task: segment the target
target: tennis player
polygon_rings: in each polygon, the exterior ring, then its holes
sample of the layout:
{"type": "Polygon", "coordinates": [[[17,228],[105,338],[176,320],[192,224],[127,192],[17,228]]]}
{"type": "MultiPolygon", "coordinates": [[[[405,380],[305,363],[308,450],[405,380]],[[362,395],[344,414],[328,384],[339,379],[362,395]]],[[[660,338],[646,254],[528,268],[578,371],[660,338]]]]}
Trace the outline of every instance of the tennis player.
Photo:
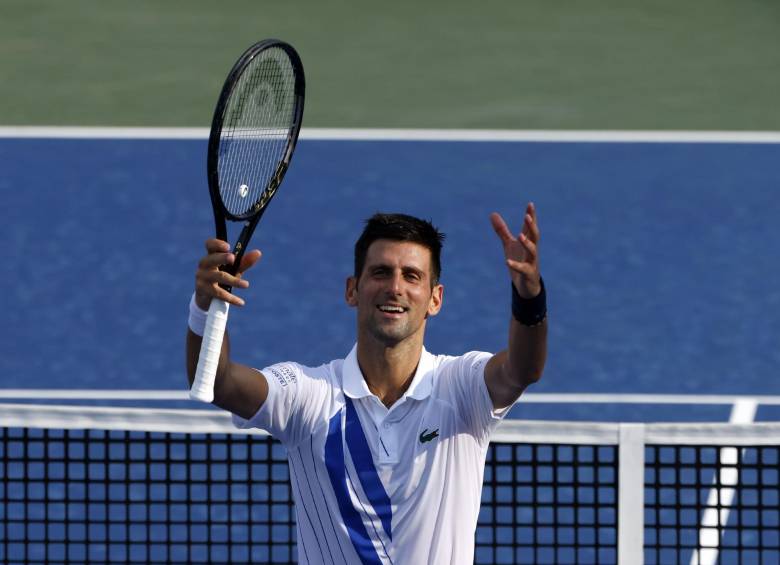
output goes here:
{"type": "MultiPolygon", "coordinates": [[[[546,297],[539,269],[539,232],[534,205],[528,204],[521,232],[516,238],[498,213],[491,216],[491,223],[502,244],[511,280],[511,317],[507,349],[495,354],[472,351],[458,357],[430,354],[423,346],[427,319],[441,311],[444,290],[440,280],[440,253],[444,236],[429,222],[401,214],[378,214],[369,219],[355,246],[355,271],[346,281],[346,304],[356,309],[357,343],[345,357],[313,368],[289,361],[271,365],[259,371],[231,360],[227,335],[224,340],[215,387],[215,404],[233,413],[236,426],[266,429],[286,446],[296,507],[299,562],[310,564],[472,564],[486,453],[492,430],[526,388],[540,379],[546,359],[546,297]]],[[[187,359],[190,384],[195,374],[206,311],[214,296],[241,307],[245,301],[219,288],[221,283],[240,289],[249,286],[243,275],[261,258],[258,249],[247,253],[235,278],[218,269],[233,260],[228,243],[210,239],[196,273],[196,288],[190,306],[187,359]]]]}

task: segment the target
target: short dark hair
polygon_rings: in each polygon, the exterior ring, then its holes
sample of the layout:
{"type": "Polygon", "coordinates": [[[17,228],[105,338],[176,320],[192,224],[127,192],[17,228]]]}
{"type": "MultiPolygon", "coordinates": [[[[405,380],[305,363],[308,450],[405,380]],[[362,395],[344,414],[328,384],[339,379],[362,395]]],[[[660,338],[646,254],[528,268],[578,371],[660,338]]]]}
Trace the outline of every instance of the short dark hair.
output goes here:
{"type": "Polygon", "coordinates": [[[436,228],[430,221],[424,220],[405,214],[393,214],[377,213],[365,221],[364,230],[355,245],[354,256],[355,277],[359,278],[365,265],[368,249],[373,242],[380,239],[417,243],[427,248],[431,252],[432,284],[438,283],[441,273],[441,250],[445,235],[436,228]]]}

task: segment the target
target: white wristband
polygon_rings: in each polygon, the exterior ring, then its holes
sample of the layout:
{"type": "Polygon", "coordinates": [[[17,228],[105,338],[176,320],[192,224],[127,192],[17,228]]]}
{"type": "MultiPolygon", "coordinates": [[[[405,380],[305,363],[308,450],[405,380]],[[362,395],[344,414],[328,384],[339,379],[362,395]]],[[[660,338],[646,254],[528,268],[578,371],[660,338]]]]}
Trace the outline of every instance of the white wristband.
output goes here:
{"type": "Polygon", "coordinates": [[[204,333],[208,313],[200,308],[195,301],[195,293],[193,293],[189,305],[189,314],[188,325],[191,331],[195,334],[202,337],[204,333]]]}

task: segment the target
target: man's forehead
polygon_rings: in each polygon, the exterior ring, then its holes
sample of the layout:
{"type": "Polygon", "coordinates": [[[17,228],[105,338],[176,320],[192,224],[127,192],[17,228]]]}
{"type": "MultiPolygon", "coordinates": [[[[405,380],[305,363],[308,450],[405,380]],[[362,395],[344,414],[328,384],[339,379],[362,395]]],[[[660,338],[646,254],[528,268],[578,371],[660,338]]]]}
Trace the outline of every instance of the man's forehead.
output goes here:
{"type": "Polygon", "coordinates": [[[426,270],[430,267],[431,261],[431,253],[429,249],[423,245],[415,242],[390,240],[386,239],[379,239],[371,243],[367,251],[366,262],[367,265],[378,264],[401,264],[405,266],[413,266],[426,270]]]}

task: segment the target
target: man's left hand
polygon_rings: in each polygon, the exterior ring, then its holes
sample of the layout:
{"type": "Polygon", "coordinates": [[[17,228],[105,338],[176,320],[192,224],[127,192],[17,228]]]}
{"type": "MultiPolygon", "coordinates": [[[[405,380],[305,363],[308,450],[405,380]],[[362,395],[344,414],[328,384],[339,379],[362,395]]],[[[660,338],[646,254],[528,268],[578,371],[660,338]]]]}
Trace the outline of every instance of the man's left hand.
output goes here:
{"type": "Polygon", "coordinates": [[[533,203],[528,203],[521,232],[515,238],[500,214],[494,212],[490,217],[492,226],[502,243],[507,266],[509,268],[512,281],[519,295],[523,298],[532,298],[539,294],[541,287],[538,253],[540,234],[537,222],[535,207],[533,203]]]}

